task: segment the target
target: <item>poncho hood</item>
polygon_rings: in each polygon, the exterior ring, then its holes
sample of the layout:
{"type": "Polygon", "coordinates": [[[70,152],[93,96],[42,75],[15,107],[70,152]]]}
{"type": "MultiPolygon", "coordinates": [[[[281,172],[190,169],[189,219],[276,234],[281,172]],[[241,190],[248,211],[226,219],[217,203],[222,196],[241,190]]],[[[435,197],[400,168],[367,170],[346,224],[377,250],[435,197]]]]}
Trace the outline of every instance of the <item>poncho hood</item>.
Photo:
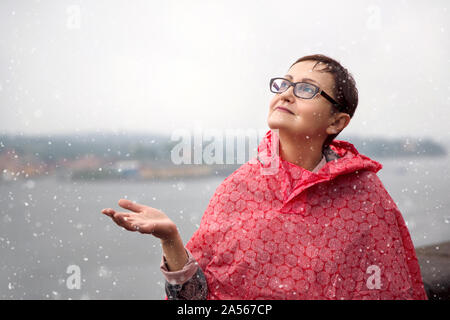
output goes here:
{"type": "MultiPolygon", "coordinates": [[[[329,181],[339,176],[363,170],[367,170],[376,173],[383,168],[381,164],[358,152],[354,145],[348,142],[339,140],[334,140],[323,152],[327,162],[316,174],[301,167],[284,160],[279,155],[279,141],[276,131],[269,130],[258,146],[258,153],[256,160],[260,163],[262,175],[267,175],[278,174],[279,181],[285,181],[281,185],[285,201],[288,202],[304,190],[314,185],[325,181],[329,181]]],[[[255,158],[249,162],[255,164],[255,158]]]]}
{"type": "Polygon", "coordinates": [[[327,163],[315,173],[279,158],[276,151],[279,146],[276,131],[269,130],[258,146],[258,156],[244,164],[218,186],[203,216],[199,227],[186,246],[204,272],[208,285],[208,299],[426,299],[419,267],[410,235],[400,212],[376,174],[382,168],[381,164],[359,153],[351,143],[335,140],[324,152],[327,163]]]}

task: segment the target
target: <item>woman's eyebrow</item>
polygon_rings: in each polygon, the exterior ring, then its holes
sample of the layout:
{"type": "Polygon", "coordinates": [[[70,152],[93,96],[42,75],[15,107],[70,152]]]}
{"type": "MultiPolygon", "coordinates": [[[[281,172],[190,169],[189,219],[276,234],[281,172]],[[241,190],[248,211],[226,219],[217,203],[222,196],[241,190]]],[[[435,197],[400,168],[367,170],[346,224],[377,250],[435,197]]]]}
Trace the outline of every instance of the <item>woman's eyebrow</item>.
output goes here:
{"type": "MultiPolygon", "coordinates": [[[[302,81],[300,82],[303,82],[308,81],[313,82],[318,85],[320,84],[316,81],[312,79],[308,78],[304,78],[300,80],[302,81]]],[[[292,82],[293,78],[290,74],[286,74],[285,77],[290,79],[292,82]]]]}

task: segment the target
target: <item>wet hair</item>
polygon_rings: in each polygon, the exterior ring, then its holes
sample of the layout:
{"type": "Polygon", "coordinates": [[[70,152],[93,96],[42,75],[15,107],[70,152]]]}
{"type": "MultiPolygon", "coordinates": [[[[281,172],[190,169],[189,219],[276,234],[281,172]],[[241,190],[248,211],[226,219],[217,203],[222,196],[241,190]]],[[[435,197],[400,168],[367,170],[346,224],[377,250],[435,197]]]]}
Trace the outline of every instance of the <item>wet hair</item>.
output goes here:
{"type": "MultiPolygon", "coordinates": [[[[352,119],[358,104],[358,91],[356,87],[356,83],[351,73],[337,61],[327,56],[319,54],[305,56],[300,58],[291,65],[291,67],[297,63],[304,61],[316,61],[316,63],[313,67],[313,70],[320,62],[322,68],[315,71],[329,73],[333,76],[334,82],[334,87],[331,96],[343,107],[342,111],[333,105],[331,110],[332,114],[339,112],[346,112],[352,119]]],[[[332,141],[338,136],[340,132],[336,133],[338,134],[329,135],[324,142],[323,150],[327,148],[332,141]]]]}

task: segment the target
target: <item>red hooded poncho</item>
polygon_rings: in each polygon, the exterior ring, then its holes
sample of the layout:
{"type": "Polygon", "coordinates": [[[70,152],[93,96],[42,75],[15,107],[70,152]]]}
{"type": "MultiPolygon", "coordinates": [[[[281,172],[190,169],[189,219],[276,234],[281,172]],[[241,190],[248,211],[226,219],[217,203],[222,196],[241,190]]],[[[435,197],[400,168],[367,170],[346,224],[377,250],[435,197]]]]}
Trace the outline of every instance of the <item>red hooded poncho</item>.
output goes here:
{"type": "Polygon", "coordinates": [[[258,147],[258,156],[242,166],[222,182],[216,190],[202,218],[200,226],[186,245],[204,272],[208,286],[208,299],[427,299],[415,251],[407,228],[400,212],[376,174],[382,168],[381,164],[359,153],[351,143],[335,140],[330,146],[327,162],[318,172],[314,173],[281,159],[274,150],[279,147],[276,132],[269,130],[258,147]]]}

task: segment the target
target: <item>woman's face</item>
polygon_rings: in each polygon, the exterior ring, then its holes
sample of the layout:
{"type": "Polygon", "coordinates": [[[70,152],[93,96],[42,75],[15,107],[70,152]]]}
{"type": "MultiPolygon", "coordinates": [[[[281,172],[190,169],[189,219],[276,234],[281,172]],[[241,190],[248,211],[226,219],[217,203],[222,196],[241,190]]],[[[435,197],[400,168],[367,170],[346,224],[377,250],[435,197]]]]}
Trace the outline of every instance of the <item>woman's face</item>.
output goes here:
{"type": "MultiPolygon", "coordinates": [[[[268,124],[271,129],[276,129],[299,138],[307,139],[311,139],[310,142],[317,141],[324,141],[329,134],[337,133],[336,129],[329,125],[333,124],[332,104],[319,94],[311,99],[304,99],[296,97],[293,93],[292,85],[289,89],[282,93],[274,95],[270,103],[270,107],[268,117],[268,124]],[[282,107],[291,111],[292,113],[277,108],[282,107]]],[[[313,70],[316,61],[303,61],[293,65],[284,77],[293,82],[306,82],[314,84],[323,90],[335,100],[333,92],[334,80],[330,73],[316,71],[324,67],[320,62],[313,70]]]]}

